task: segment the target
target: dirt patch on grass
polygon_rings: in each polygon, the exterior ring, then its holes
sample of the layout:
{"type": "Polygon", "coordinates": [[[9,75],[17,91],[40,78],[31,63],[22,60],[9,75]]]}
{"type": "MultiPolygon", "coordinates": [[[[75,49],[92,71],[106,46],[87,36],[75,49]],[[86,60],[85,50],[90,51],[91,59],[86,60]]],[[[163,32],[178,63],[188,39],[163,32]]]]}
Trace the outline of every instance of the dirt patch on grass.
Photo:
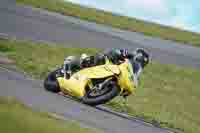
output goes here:
{"type": "Polygon", "coordinates": [[[8,58],[4,56],[1,56],[0,54],[0,64],[10,65],[15,64],[15,61],[8,58]]]}

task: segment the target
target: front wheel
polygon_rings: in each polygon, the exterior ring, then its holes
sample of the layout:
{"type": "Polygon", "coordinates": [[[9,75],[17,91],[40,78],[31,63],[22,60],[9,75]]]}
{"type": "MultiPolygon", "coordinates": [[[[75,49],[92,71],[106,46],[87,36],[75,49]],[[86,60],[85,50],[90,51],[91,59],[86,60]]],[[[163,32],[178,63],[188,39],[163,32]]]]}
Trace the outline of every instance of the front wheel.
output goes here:
{"type": "Polygon", "coordinates": [[[58,75],[61,75],[61,68],[59,68],[55,70],[51,72],[50,72],[44,81],[44,88],[48,91],[56,93],[60,92],[60,89],[59,84],[57,80],[58,75]]]}
{"type": "Polygon", "coordinates": [[[120,90],[117,84],[115,83],[117,82],[112,81],[110,82],[109,82],[101,89],[100,90],[96,89],[89,90],[86,94],[82,99],[82,102],[89,105],[94,106],[101,104],[103,104],[109,101],[115,97],[120,93],[120,90]]]}

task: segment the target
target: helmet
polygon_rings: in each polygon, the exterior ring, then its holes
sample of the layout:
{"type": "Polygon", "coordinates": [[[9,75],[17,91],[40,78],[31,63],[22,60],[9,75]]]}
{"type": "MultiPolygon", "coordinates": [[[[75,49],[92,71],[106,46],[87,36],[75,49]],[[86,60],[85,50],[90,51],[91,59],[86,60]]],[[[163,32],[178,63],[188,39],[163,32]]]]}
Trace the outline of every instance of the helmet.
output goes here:
{"type": "Polygon", "coordinates": [[[142,67],[145,67],[150,61],[150,59],[148,58],[150,58],[148,53],[145,49],[139,48],[137,48],[134,52],[134,61],[141,63],[142,67]]]}
{"type": "Polygon", "coordinates": [[[83,53],[80,58],[80,63],[81,67],[88,67],[90,64],[90,56],[84,53],[83,53]]]}
{"type": "Polygon", "coordinates": [[[109,53],[108,57],[110,61],[111,60],[114,64],[117,64],[121,62],[119,61],[125,61],[123,60],[127,57],[128,53],[128,50],[126,49],[112,48],[110,52],[107,53],[109,53]]]}

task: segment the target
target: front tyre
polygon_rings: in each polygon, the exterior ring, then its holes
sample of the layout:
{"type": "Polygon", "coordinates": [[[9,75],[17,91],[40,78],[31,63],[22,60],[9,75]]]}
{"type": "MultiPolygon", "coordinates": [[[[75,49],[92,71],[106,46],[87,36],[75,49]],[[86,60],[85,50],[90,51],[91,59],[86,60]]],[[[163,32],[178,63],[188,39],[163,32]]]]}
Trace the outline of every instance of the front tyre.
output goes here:
{"type": "Polygon", "coordinates": [[[57,80],[57,75],[61,73],[61,68],[59,68],[54,71],[49,73],[45,80],[44,81],[44,88],[48,91],[56,93],[60,92],[60,89],[59,84],[57,80]]]}
{"type": "Polygon", "coordinates": [[[97,90],[93,89],[88,91],[84,97],[82,98],[82,102],[85,104],[92,105],[90,106],[95,106],[101,104],[103,104],[109,101],[115,97],[120,93],[120,90],[117,84],[115,83],[117,82],[112,81],[110,82],[103,87],[100,91],[104,91],[102,92],[97,92],[100,94],[98,95],[99,94],[95,95],[95,94],[97,90]]]}

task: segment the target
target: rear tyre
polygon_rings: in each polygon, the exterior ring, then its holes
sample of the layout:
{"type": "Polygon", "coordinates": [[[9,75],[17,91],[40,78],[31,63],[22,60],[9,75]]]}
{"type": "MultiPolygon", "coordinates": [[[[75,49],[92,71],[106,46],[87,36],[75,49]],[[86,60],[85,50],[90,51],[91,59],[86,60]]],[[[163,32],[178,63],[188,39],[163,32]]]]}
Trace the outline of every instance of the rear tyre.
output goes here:
{"type": "Polygon", "coordinates": [[[85,105],[86,104],[93,106],[100,105],[98,104],[103,104],[109,101],[115,97],[120,93],[120,90],[117,84],[115,84],[117,83],[112,81],[110,82],[104,86],[103,90],[105,90],[105,91],[102,95],[98,96],[91,96],[91,94],[95,92],[92,92],[96,90],[89,90],[83,98],[82,97],[82,101],[85,105]]]}
{"type": "Polygon", "coordinates": [[[61,92],[60,91],[60,89],[59,84],[57,80],[58,74],[61,74],[61,68],[58,68],[60,69],[56,69],[55,71],[49,73],[45,80],[44,81],[44,88],[48,91],[55,93],[61,92]]]}

